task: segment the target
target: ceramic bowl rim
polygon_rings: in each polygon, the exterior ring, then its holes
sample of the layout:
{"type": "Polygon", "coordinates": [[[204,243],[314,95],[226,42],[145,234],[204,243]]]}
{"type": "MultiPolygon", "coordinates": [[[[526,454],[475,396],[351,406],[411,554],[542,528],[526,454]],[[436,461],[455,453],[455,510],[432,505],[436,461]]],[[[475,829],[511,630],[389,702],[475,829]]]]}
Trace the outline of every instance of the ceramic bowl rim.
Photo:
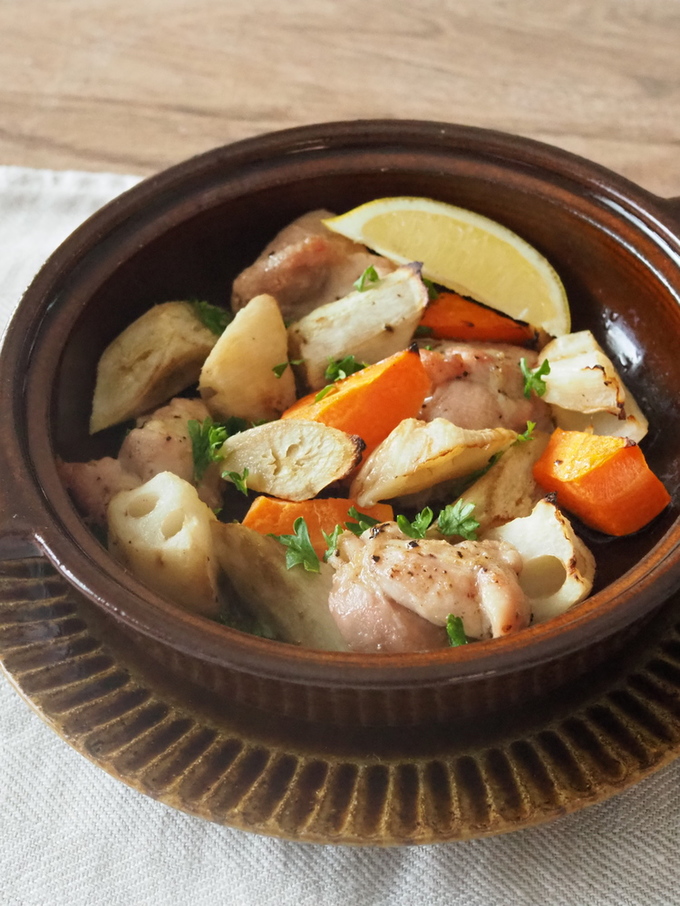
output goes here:
{"type": "MultiPolygon", "coordinates": [[[[680,523],[678,519],[656,546],[641,561],[575,611],[523,631],[521,642],[510,647],[501,639],[460,649],[405,655],[363,655],[312,651],[247,636],[183,611],[154,595],[115,564],[82,522],[59,485],[54,461],[45,463],[51,447],[47,422],[25,426],[17,390],[12,393],[13,441],[8,467],[21,475],[21,496],[27,515],[9,533],[31,537],[62,574],[86,596],[135,631],[205,661],[263,676],[332,686],[399,687],[442,682],[457,683],[521,670],[566,654],[587,644],[597,643],[652,610],[680,585],[680,523]]],[[[258,136],[208,151],[142,181],[96,213],[63,242],[30,285],[8,329],[0,356],[0,371],[5,393],[20,361],[31,361],[32,346],[43,327],[46,301],[59,281],[98,247],[102,237],[121,224],[132,209],[177,190],[177,186],[199,184],[203,175],[248,156],[307,154],[362,142],[412,139],[414,144],[458,141],[462,148],[484,147],[490,155],[514,154],[512,161],[550,168],[556,180],[566,176],[625,204],[640,216],[648,216],[680,250],[679,227],[662,200],[596,164],[539,142],[495,131],[428,121],[360,120],[304,126],[258,136]]],[[[29,366],[26,381],[15,382],[30,393],[31,375],[29,366]]]]}

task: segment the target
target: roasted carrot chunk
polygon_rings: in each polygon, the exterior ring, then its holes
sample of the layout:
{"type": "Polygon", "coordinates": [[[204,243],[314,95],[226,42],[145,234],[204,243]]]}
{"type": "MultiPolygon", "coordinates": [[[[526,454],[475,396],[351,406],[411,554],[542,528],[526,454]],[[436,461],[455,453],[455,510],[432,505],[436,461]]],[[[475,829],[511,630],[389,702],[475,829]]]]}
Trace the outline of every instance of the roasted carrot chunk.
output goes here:
{"type": "Polygon", "coordinates": [[[533,344],[537,337],[536,330],[528,324],[516,320],[506,315],[452,292],[441,292],[436,299],[430,302],[424,312],[420,322],[420,328],[427,328],[429,335],[437,339],[448,339],[465,341],[496,342],[524,346],[533,344]]]}
{"type": "MultiPolygon", "coordinates": [[[[300,502],[292,502],[261,496],[256,498],[244,518],[242,524],[262,534],[294,534],[294,522],[300,517],[305,518],[312,546],[319,557],[322,558],[328,546],[322,532],[332,533],[336,525],[345,526],[346,522],[357,522],[349,513],[350,508],[357,507],[356,501],[344,498],[312,499],[300,502]]],[[[378,504],[373,506],[358,508],[360,514],[368,516],[381,522],[390,521],[394,519],[392,507],[386,504],[378,504]]]]}
{"type": "Polygon", "coordinates": [[[432,385],[416,348],[409,348],[338,381],[323,391],[305,396],[284,412],[281,417],[317,421],[362,438],[366,445],[364,459],[403,419],[416,417],[432,385]]]}
{"type": "Polygon", "coordinates": [[[602,436],[576,431],[564,431],[558,428],[553,433],[546,449],[534,466],[533,473],[537,482],[548,491],[556,492],[558,504],[578,516],[585,524],[602,532],[616,536],[626,535],[639,530],[661,512],[670,503],[670,496],[663,484],[650,469],[640,448],[625,438],[602,436]]]}

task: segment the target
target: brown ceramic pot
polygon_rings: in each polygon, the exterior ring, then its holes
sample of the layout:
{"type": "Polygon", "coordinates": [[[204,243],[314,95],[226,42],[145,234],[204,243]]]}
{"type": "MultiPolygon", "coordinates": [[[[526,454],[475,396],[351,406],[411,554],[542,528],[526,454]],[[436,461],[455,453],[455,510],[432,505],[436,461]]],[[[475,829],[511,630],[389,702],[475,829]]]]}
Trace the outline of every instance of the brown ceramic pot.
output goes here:
{"type": "Polygon", "coordinates": [[[7,332],[0,360],[0,404],[4,417],[0,455],[0,559],[24,555],[48,558],[67,581],[100,608],[104,619],[162,664],[229,699],[308,720],[364,724],[411,724],[494,710],[545,691],[586,670],[621,646],[680,584],[680,532],[677,515],[680,475],[680,202],[654,196],[598,166],[548,146],[496,132],[443,124],[405,121],[362,121],[305,127],[255,138],[209,152],[142,182],[89,219],[52,256],[29,288],[7,332]],[[90,438],[87,425],[97,357],[114,336],[150,305],[169,299],[199,297],[224,304],[231,280],[284,224],[309,209],[324,207],[341,212],[372,198],[399,194],[426,196],[470,208],[504,223],[539,249],[560,273],[570,298],[575,329],[590,328],[617,363],[653,426],[643,445],[651,466],[673,494],[673,505],[646,530],[629,538],[605,541],[589,538],[598,562],[597,585],[591,598],[563,616],[508,638],[433,653],[371,656],[316,652],[250,637],[182,611],[154,595],[112,561],[78,516],[56,473],[55,458],[84,459],[113,452],[119,437],[115,430],[90,438]]]}

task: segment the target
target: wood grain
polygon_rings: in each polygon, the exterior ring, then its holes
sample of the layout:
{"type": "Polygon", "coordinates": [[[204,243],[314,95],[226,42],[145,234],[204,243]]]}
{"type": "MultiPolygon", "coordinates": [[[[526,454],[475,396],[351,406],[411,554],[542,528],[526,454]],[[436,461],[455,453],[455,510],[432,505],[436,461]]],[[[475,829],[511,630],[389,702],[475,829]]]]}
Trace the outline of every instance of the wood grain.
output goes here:
{"type": "Polygon", "coordinates": [[[680,195],[680,3],[676,0],[564,0],[560,4],[536,0],[374,0],[192,0],[0,0],[0,163],[147,174],[216,145],[269,130],[318,121],[378,117],[437,119],[500,129],[537,138],[590,157],[661,195],[680,195]]]}

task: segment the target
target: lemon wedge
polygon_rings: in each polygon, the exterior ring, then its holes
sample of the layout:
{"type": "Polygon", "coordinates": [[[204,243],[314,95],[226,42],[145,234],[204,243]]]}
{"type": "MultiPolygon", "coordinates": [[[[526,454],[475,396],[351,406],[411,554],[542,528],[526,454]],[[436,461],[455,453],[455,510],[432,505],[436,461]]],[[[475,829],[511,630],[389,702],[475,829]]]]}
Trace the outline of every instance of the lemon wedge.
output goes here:
{"type": "Polygon", "coordinates": [[[379,254],[399,264],[418,261],[423,263],[423,276],[435,282],[539,328],[556,337],[570,332],[570,313],[567,297],[560,278],[550,264],[537,250],[515,233],[495,221],[474,212],[430,199],[414,197],[392,197],[374,200],[323,222],[328,228],[348,238],[366,245],[379,254]]]}

